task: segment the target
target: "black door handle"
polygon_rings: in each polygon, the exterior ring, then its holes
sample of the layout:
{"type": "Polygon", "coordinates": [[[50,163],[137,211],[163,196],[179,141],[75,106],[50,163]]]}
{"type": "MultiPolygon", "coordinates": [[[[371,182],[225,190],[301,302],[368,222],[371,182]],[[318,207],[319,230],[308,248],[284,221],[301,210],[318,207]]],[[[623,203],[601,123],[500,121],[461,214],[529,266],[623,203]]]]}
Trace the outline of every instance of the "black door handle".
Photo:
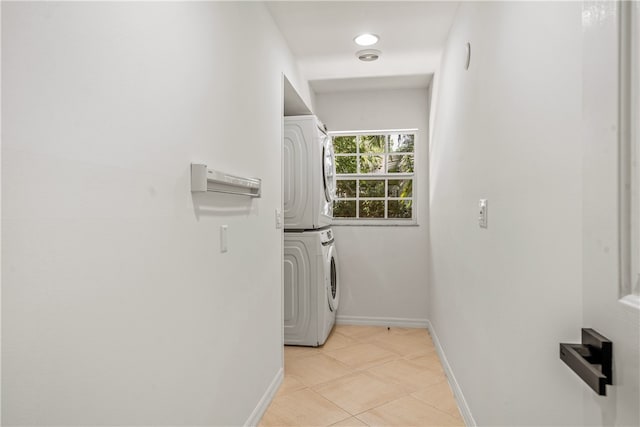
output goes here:
{"type": "Polygon", "coordinates": [[[612,342],[597,332],[592,329],[586,328],[582,328],[582,344],[572,344],[560,343],[560,359],[566,364],[591,387],[594,391],[600,395],[606,395],[606,384],[612,385],[612,342]]]}

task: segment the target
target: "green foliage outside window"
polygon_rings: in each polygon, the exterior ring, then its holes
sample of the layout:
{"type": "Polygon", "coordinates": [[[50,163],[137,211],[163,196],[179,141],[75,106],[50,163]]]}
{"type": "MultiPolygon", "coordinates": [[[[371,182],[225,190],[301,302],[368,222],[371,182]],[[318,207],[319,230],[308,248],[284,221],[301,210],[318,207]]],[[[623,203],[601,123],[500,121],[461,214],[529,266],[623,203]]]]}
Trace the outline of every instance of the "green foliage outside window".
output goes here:
{"type": "Polygon", "coordinates": [[[412,201],[394,200],[388,200],[388,218],[406,218],[410,219],[412,215],[412,201]]]}
{"type": "Polygon", "coordinates": [[[336,193],[338,198],[349,198],[356,197],[356,186],[357,180],[338,180],[337,183],[336,193]]]}
{"type": "Polygon", "coordinates": [[[337,190],[337,199],[334,203],[334,218],[391,219],[413,219],[413,192],[415,135],[408,133],[390,133],[386,134],[345,135],[333,136],[334,150],[336,154],[337,190]],[[391,177],[397,174],[397,178],[391,177]]]}
{"type": "Polygon", "coordinates": [[[360,180],[360,186],[359,197],[385,197],[385,180],[360,180]]]}
{"type": "Polygon", "coordinates": [[[388,155],[388,173],[414,173],[413,155],[388,155]]]}
{"type": "Polygon", "coordinates": [[[359,203],[359,218],[384,218],[385,214],[385,200],[361,200],[359,203]]]}
{"type": "Polygon", "coordinates": [[[386,146],[386,136],[380,135],[362,135],[360,137],[359,152],[363,154],[370,153],[384,153],[386,146]]]}
{"type": "Polygon", "coordinates": [[[333,215],[337,218],[356,218],[356,200],[336,200],[334,203],[333,215]]]}
{"type": "Polygon", "coordinates": [[[336,174],[344,174],[357,173],[357,156],[336,156],[335,161],[336,159],[336,174]]]}
{"type": "Polygon", "coordinates": [[[393,153],[406,152],[414,152],[414,143],[415,139],[414,135],[408,134],[395,134],[389,136],[389,152],[393,153]]]}
{"type": "Polygon", "coordinates": [[[356,136],[334,136],[333,139],[334,152],[341,154],[356,153],[356,136]]]}
{"type": "Polygon", "coordinates": [[[413,181],[414,180],[410,179],[405,180],[388,180],[388,196],[396,198],[408,198],[412,197],[412,193],[413,181]]]}
{"type": "Polygon", "coordinates": [[[371,173],[384,173],[384,156],[366,155],[362,155],[360,158],[360,168],[359,172],[362,174],[371,173]]]}

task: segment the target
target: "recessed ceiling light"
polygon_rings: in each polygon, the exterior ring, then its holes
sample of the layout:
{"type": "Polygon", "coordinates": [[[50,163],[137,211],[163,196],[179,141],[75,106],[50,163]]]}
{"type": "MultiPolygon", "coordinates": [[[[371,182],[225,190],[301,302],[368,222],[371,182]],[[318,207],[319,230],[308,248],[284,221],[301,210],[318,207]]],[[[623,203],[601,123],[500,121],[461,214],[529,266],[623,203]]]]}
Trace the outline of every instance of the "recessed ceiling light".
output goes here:
{"type": "Polygon", "coordinates": [[[364,33],[354,38],[355,43],[361,46],[370,46],[375,44],[378,42],[379,38],[377,35],[368,33],[364,33]]]}
{"type": "Polygon", "coordinates": [[[356,56],[362,61],[367,62],[371,62],[377,60],[381,54],[381,52],[377,50],[373,49],[367,49],[365,50],[361,50],[357,52],[356,51],[356,56]]]}

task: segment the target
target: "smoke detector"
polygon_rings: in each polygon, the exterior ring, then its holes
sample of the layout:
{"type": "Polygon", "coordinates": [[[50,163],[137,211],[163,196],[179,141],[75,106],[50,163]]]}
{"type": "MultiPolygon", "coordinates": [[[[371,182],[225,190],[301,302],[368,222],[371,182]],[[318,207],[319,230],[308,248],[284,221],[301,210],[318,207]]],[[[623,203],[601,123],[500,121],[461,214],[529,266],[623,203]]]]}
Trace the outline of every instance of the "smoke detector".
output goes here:
{"type": "Polygon", "coordinates": [[[364,49],[366,50],[361,50],[357,52],[356,51],[356,56],[362,61],[367,62],[371,62],[376,60],[380,58],[381,53],[379,50],[371,49],[364,49]]]}

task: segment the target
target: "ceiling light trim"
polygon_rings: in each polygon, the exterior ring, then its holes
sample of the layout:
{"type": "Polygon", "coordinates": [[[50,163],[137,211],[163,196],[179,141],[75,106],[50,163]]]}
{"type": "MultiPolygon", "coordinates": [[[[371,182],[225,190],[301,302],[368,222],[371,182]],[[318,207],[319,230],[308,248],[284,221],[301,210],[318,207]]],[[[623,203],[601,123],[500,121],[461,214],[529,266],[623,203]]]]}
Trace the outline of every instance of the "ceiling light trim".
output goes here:
{"type": "Polygon", "coordinates": [[[362,33],[354,38],[354,42],[358,45],[361,46],[372,46],[378,43],[378,42],[380,38],[378,35],[371,33],[362,33]]]}

